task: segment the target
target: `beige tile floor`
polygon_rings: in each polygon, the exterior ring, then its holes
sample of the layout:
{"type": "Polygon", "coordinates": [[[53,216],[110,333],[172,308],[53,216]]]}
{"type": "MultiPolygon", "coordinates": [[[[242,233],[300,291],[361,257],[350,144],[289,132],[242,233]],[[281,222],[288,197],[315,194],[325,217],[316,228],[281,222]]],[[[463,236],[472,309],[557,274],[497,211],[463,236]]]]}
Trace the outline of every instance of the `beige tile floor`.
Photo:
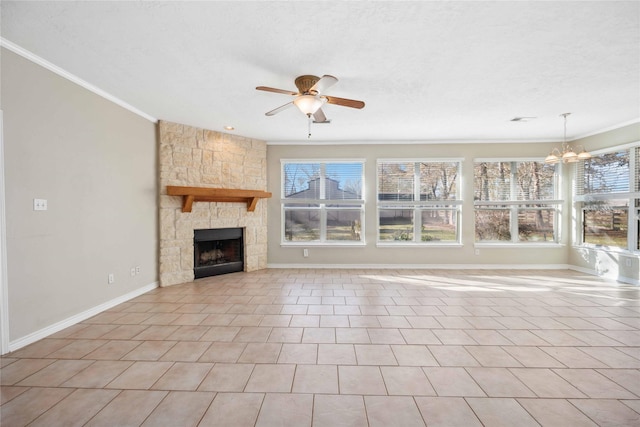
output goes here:
{"type": "Polygon", "coordinates": [[[640,287],[618,284],[570,271],[286,270],[265,270],[214,277],[167,288],[157,289],[2,358],[0,422],[3,427],[76,425],[99,426],[422,426],[640,426],[640,287]]]}

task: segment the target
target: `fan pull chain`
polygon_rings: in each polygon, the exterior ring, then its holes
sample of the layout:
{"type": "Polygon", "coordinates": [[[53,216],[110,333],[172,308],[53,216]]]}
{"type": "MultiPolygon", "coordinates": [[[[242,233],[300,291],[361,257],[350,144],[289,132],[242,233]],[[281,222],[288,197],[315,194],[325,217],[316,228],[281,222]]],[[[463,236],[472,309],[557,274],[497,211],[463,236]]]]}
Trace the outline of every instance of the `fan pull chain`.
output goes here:
{"type": "Polygon", "coordinates": [[[312,120],[311,118],[311,114],[308,114],[308,139],[310,139],[311,135],[311,124],[312,120]]]}

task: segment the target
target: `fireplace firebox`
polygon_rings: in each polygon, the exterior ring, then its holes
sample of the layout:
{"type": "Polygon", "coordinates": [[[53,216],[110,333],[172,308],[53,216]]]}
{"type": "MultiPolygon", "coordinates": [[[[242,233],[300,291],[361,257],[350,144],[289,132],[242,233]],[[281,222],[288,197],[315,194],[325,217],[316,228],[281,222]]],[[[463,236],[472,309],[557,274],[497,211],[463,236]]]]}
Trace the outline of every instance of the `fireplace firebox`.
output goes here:
{"type": "Polygon", "coordinates": [[[243,228],[227,228],[223,229],[207,229],[194,231],[194,274],[196,279],[206,277],[234,272],[244,271],[244,257],[243,228]]]}

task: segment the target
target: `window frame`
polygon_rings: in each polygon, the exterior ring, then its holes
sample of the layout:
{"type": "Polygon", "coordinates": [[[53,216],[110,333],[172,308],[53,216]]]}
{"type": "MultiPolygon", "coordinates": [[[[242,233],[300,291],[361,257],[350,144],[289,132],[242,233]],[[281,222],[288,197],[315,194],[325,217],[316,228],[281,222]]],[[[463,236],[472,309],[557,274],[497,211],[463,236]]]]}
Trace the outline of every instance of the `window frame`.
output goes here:
{"type": "Polygon", "coordinates": [[[517,163],[536,162],[545,165],[543,157],[519,157],[497,158],[473,158],[472,188],[475,196],[476,165],[480,163],[510,163],[510,179],[509,200],[483,201],[473,200],[474,222],[474,247],[495,247],[504,246],[511,247],[515,246],[522,247],[528,246],[537,247],[557,247],[561,246],[563,228],[562,223],[564,202],[563,197],[563,167],[561,163],[555,164],[555,169],[553,181],[554,199],[530,200],[517,200],[517,173],[517,163]],[[518,212],[522,210],[535,210],[538,209],[553,209],[553,241],[535,241],[521,240],[518,219],[518,212]],[[476,214],[479,210],[486,210],[489,209],[503,210],[509,209],[509,221],[510,240],[477,240],[476,227],[477,227],[476,214]],[[544,205],[539,207],[532,207],[527,205],[544,205]]]}
{"type": "Polygon", "coordinates": [[[629,164],[628,191],[621,192],[579,194],[578,185],[584,183],[584,174],[581,178],[579,174],[584,172],[583,164],[576,167],[573,174],[573,198],[572,202],[576,221],[574,245],[580,248],[595,249],[636,255],[640,254],[640,140],[629,143],[592,151],[592,157],[629,150],[629,164]],[[613,201],[616,200],[625,200],[627,204],[627,248],[585,242],[585,235],[584,231],[585,221],[586,203],[598,201],[613,201]]]}
{"type": "Polygon", "coordinates": [[[366,160],[362,158],[341,158],[335,159],[319,158],[305,158],[303,159],[280,159],[280,213],[281,219],[280,234],[281,246],[366,246],[365,235],[365,172],[366,160]],[[325,181],[326,177],[326,164],[357,164],[361,164],[361,199],[329,199],[323,198],[326,194],[325,181]],[[297,163],[304,164],[320,164],[319,198],[285,198],[285,165],[297,163]],[[319,214],[319,240],[293,241],[286,239],[286,212],[296,210],[317,210],[319,214]],[[348,210],[359,211],[360,219],[360,240],[327,240],[327,225],[328,211],[348,210]],[[284,205],[294,205],[297,204],[302,205],[298,208],[284,205]],[[319,205],[314,207],[303,205],[319,205]]]}
{"type": "Polygon", "coordinates": [[[463,194],[462,187],[463,178],[462,174],[464,158],[378,158],[376,162],[376,243],[377,247],[422,246],[435,246],[442,247],[446,246],[461,247],[462,229],[461,231],[462,217],[463,194]],[[456,198],[452,200],[421,200],[419,168],[419,163],[456,163],[457,172],[456,179],[456,198]],[[379,184],[380,180],[380,165],[384,163],[410,163],[414,164],[413,187],[413,196],[414,200],[410,201],[391,200],[381,201],[379,196],[380,192],[379,184]],[[455,221],[456,237],[455,241],[422,241],[422,213],[429,211],[453,211],[455,215],[455,221]],[[413,217],[413,240],[381,240],[380,227],[380,211],[391,209],[404,210],[411,210],[413,217]]]}

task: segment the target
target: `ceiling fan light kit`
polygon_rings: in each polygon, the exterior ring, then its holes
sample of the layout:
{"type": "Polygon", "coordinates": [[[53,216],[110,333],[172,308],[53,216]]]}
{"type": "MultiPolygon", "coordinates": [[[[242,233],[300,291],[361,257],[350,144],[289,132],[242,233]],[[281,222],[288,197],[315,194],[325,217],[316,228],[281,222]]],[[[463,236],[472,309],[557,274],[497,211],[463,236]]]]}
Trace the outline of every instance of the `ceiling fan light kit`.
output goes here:
{"type": "Polygon", "coordinates": [[[314,114],[326,102],[326,98],[322,98],[318,96],[310,95],[301,95],[296,97],[293,102],[300,111],[308,117],[314,114]]]}
{"type": "Polygon", "coordinates": [[[310,127],[312,119],[314,123],[330,123],[323,111],[322,107],[325,103],[359,109],[363,108],[365,104],[363,101],[327,96],[323,94],[325,90],[336,84],[339,80],[335,77],[330,75],[325,75],[321,78],[313,75],[303,75],[296,78],[294,82],[298,92],[262,86],[255,87],[258,90],[295,96],[294,100],[288,103],[266,113],[267,116],[272,116],[294,105],[309,119],[309,132],[308,137],[310,137],[310,127]]]}

